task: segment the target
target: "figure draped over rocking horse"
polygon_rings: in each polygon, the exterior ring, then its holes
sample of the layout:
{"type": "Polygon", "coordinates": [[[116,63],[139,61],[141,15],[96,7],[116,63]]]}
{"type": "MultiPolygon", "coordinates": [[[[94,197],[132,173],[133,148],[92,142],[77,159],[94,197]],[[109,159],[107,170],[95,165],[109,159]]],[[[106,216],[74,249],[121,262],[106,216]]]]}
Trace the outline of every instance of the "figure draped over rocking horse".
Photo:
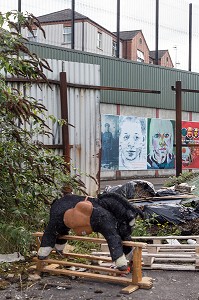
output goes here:
{"type": "Polygon", "coordinates": [[[68,194],[61,198],[54,201],[50,210],[50,220],[44,232],[38,254],[38,259],[44,259],[49,255],[53,248],[60,252],[64,249],[66,241],[65,239],[59,239],[59,235],[67,235],[71,229],[78,235],[87,235],[93,232],[101,233],[107,241],[111,257],[117,268],[121,271],[127,270],[128,264],[128,258],[132,252],[132,247],[122,245],[122,241],[130,241],[131,239],[132,228],[135,223],[135,218],[139,215],[143,217],[142,211],[129,203],[127,199],[120,195],[115,193],[104,193],[97,198],[87,197],[72,194],[68,194]]]}

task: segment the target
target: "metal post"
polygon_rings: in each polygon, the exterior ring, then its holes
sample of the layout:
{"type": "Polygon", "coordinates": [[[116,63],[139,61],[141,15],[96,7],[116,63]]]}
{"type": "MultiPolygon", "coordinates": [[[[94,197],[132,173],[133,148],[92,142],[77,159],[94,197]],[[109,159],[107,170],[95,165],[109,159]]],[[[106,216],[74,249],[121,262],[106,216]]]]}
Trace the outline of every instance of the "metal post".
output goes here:
{"type": "MultiPolygon", "coordinates": [[[[21,0],[18,0],[18,12],[21,13],[21,0]]],[[[19,33],[21,33],[21,27],[19,23],[19,33]]]]}
{"type": "Polygon", "coordinates": [[[116,57],[119,58],[120,52],[120,0],[117,0],[117,46],[116,57]]]}
{"type": "Polygon", "coordinates": [[[72,0],[72,16],[71,20],[72,19],[71,34],[71,49],[74,49],[74,45],[75,43],[74,44],[75,33],[75,29],[74,31],[75,27],[75,0],[72,0]]]}
{"type": "Polygon", "coordinates": [[[155,64],[158,65],[158,43],[159,27],[159,0],[156,0],[156,16],[155,31],[155,64]]]}
{"type": "MultiPolygon", "coordinates": [[[[61,118],[67,121],[68,123],[68,109],[67,92],[67,88],[66,73],[64,72],[60,72],[60,89],[61,107],[61,118]]],[[[63,148],[63,153],[64,159],[66,163],[70,163],[70,150],[69,139],[68,124],[64,124],[62,128],[62,132],[63,148]]]]}
{"type": "Polygon", "coordinates": [[[191,71],[191,64],[192,52],[191,54],[192,50],[192,3],[190,3],[189,6],[189,59],[188,66],[188,70],[191,71]]]}
{"type": "Polygon", "coordinates": [[[18,0],[18,12],[21,12],[21,0],[18,0]]]}
{"type": "Polygon", "coordinates": [[[182,90],[181,81],[176,81],[176,177],[180,176],[181,173],[182,175],[182,142],[181,138],[182,116],[182,90]]]}

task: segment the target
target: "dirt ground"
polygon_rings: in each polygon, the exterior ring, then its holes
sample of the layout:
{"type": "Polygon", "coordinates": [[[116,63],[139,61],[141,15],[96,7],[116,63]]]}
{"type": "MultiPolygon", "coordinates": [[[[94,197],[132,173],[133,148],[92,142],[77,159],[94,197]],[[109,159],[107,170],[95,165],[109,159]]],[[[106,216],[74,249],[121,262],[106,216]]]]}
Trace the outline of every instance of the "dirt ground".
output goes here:
{"type": "Polygon", "coordinates": [[[114,299],[153,300],[158,300],[156,299],[165,300],[199,300],[199,271],[167,271],[143,270],[143,276],[152,277],[153,279],[153,287],[148,290],[140,289],[130,294],[122,294],[121,291],[124,286],[117,284],[106,283],[98,281],[91,281],[81,278],[72,278],[61,276],[54,276],[47,274],[43,275],[40,280],[23,282],[23,276],[16,282],[12,282],[4,289],[0,291],[0,300],[9,299],[47,299],[58,300],[63,299],[72,300],[83,299],[88,300],[97,299],[101,300],[114,299]]]}

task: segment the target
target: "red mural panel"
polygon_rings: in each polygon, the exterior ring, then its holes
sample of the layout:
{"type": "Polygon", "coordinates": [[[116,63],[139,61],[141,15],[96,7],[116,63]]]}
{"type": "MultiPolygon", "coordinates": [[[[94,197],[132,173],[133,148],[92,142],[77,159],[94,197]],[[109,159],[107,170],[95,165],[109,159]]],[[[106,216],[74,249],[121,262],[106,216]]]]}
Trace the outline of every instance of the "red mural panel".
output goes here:
{"type": "Polygon", "coordinates": [[[181,130],[182,142],[183,146],[182,147],[182,168],[185,169],[190,169],[199,168],[199,122],[183,121],[182,122],[182,132],[181,130]]]}

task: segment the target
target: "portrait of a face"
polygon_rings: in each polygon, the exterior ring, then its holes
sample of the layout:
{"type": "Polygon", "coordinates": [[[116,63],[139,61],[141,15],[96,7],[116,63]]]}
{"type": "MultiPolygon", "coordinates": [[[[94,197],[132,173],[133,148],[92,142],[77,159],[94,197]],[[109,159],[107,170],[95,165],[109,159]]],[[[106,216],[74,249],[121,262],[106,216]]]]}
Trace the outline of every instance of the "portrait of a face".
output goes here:
{"type": "Polygon", "coordinates": [[[149,152],[148,159],[149,167],[160,168],[167,168],[171,165],[171,161],[175,162],[174,161],[173,154],[173,147],[174,131],[173,126],[171,120],[151,119],[150,123],[149,132],[149,152]]]}
{"type": "Polygon", "coordinates": [[[142,149],[143,137],[141,129],[141,126],[139,122],[133,123],[132,122],[127,120],[123,125],[121,129],[121,134],[120,143],[124,157],[128,160],[130,161],[134,160],[139,156],[142,149]]]}
{"type": "Polygon", "coordinates": [[[198,128],[194,128],[193,134],[194,138],[198,138],[199,130],[198,128]]]}
{"type": "Polygon", "coordinates": [[[187,136],[188,138],[192,138],[193,134],[193,128],[192,127],[188,127],[187,130],[187,136]]]}
{"type": "Polygon", "coordinates": [[[119,148],[120,156],[120,162],[128,169],[133,168],[131,169],[136,168],[136,167],[135,163],[138,162],[143,161],[143,147],[144,149],[146,138],[145,140],[145,135],[146,125],[143,129],[143,125],[141,122],[140,118],[134,117],[121,117],[120,120],[120,127],[119,144],[120,150],[119,148]]]}
{"type": "Polygon", "coordinates": [[[165,160],[166,156],[169,151],[169,150],[171,147],[171,141],[172,133],[167,130],[167,128],[164,129],[166,130],[157,129],[157,131],[152,137],[152,142],[155,154],[156,154],[156,158],[161,162],[165,160]]]}

